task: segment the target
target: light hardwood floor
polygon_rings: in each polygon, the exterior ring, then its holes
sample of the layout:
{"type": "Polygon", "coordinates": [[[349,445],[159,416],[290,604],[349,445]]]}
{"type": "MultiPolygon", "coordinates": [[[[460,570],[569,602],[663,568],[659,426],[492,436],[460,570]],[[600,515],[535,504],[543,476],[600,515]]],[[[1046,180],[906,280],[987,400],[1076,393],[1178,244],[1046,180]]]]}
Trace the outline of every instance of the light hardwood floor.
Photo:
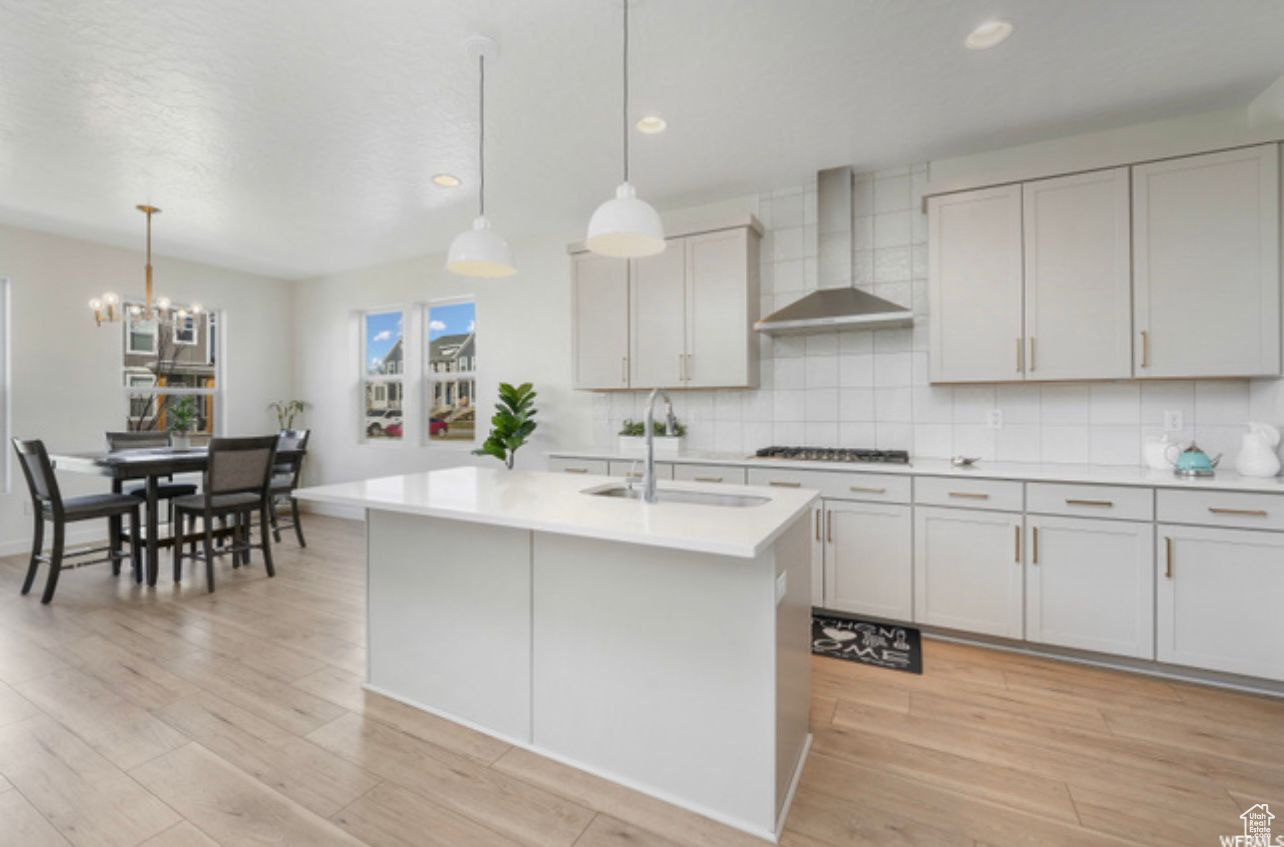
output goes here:
{"type": "MultiPolygon", "coordinates": [[[[363,532],[358,523],[306,516],[310,548],[302,552],[289,540],[277,547],[277,578],[269,581],[258,564],[239,572],[221,564],[217,594],[206,595],[199,574],[175,588],[164,566],[161,587],[149,593],[97,566],[64,574],[53,606],[17,594],[26,558],[0,559],[0,845],[150,845],[574,845],[578,847],[759,845],[763,842],[360,689],[364,659],[363,532]]],[[[896,844],[989,845],[1218,844],[1218,836],[1243,830],[1237,815],[1258,802],[1270,803],[1284,819],[1284,702],[928,640],[922,677],[820,658],[814,661],[813,748],[782,842],[793,847],[896,844]]]]}

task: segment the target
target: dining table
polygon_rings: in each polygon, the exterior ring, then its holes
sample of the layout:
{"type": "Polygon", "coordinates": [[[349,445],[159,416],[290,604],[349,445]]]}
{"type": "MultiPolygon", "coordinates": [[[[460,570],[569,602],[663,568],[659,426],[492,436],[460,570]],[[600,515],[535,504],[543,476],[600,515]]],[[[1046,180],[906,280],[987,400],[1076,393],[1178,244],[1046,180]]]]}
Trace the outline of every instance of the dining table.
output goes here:
{"type": "MultiPolygon", "coordinates": [[[[145,562],[148,586],[155,586],[158,578],[160,549],[175,544],[173,537],[160,540],[158,510],[160,481],[177,474],[202,473],[208,468],[208,447],[196,446],[188,448],[142,448],[113,451],[81,452],[51,452],[49,457],[54,469],[109,478],[113,493],[121,493],[125,482],[131,480],[143,480],[145,484],[145,562]]],[[[119,517],[111,519],[111,538],[115,544],[121,537],[121,523],[119,517]]],[[[276,454],[278,460],[294,458],[303,451],[296,449],[279,449],[276,454]]]]}

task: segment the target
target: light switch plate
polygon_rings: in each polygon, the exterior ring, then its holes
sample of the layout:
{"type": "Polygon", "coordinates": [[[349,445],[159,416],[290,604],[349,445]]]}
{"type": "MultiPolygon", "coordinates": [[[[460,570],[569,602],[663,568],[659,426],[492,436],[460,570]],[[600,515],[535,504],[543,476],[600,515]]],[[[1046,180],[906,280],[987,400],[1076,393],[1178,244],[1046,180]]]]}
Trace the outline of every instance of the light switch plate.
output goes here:
{"type": "Polygon", "coordinates": [[[787,593],[787,572],[782,572],[776,577],[775,590],[775,598],[777,607],[782,602],[787,593]]]}
{"type": "Polygon", "coordinates": [[[987,424],[990,429],[1001,429],[1003,426],[1003,413],[1001,409],[991,409],[987,415],[987,424]]]}
{"type": "Polygon", "coordinates": [[[1181,432],[1184,428],[1184,416],[1182,410],[1165,410],[1163,416],[1163,428],[1165,432],[1181,432]]]}

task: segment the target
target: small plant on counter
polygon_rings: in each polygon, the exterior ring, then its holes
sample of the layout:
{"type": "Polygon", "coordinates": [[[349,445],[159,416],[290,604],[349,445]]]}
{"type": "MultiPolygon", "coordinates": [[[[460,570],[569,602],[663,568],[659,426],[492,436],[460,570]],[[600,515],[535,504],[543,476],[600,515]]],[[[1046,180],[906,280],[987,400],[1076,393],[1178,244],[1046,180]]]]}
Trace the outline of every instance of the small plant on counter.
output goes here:
{"type": "MultiPolygon", "coordinates": [[[[627,437],[643,437],[645,433],[645,422],[626,419],[623,423],[619,435],[627,437]]],[[[664,420],[655,420],[653,424],[653,434],[657,437],[666,437],[665,424],[664,420]]],[[[686,435],[686,426],[677,420],[673,435],[677,437],[682,437],[686,435]]]]}
{"type": "Polygon", "coordinates": [[[537,395],[530,382],[515,387],[507,382],[499,385],[499,401],[495,406],[496,412],[491,419],[492,427],[486,440],[480,448],[472,452],[476,455],[490,455],[504,462],[507,469],[512,469],[516,452],[536,428],[534,400],[537,395]]]}
{"type": "Polygon", "coordinates": [[[292,430],[296,417],[304,411],[306,404],[300,400],[289,400],[287,401],[277,401],[270,404],[268,408],[276,414],[279,430],[292,430]]]}
{"type": "Polygon", "coordinates": [[[194,398],[190,396],[183,396],[167,408],[167,427],[171,434],[171,444],[178,448],[190,448],[190,435],[196,428],[198,421],[198,409],[194,398]]]}

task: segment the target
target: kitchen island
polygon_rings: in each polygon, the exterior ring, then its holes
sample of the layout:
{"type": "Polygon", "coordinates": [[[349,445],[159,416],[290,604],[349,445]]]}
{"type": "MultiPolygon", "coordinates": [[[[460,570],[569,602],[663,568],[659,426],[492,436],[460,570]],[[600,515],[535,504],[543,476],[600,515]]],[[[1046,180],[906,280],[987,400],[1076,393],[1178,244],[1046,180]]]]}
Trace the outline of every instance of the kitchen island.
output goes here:
{"type": "Polygon", "coordinates": [[[780,831],[809,746],[811,509],[816,492],[667,482],[657,503],[641,503],[620,479],[461,466],[446,470],[300,489],[299,500],[363,508],[367,516],[368,632],[367,688],[773,841],[780,831]]]}

